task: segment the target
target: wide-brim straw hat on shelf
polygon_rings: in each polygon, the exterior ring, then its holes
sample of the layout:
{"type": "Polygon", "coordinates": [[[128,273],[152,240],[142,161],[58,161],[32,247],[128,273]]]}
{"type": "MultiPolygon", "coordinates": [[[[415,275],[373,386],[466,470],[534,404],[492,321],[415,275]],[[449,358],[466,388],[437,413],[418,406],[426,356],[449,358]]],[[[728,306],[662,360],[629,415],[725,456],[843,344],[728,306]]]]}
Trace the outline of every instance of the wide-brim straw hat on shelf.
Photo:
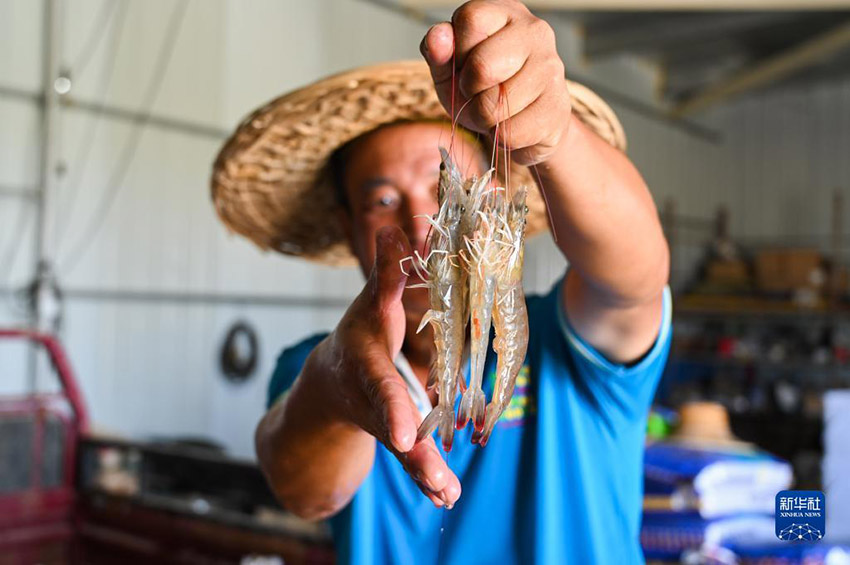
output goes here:
{"type": "MultiPolygon", "coordinates": [[[[242,122],[221,150],[214,164],[211,182],[212,197],[217,213],[229,229],[247,237],[260,247],[330,265],[355,265],[356,261],[337,219],[340,207],[328,168],[329,158],[336,149],[357,137],[381,126],[401,121],[450,120],[437,97],[427,65],[422,61],[402,61],[354,69],[321,80],[275,99],[255,111],[242,122]]],[[[591,129],[613,146],[625,151],[626,142],[622,127],[613,111],[593,92],[578,83],[567,81],[574,114],[591,129]]],[[[544,202],[527,167],[511,166],[511,186],[529,186],[527,231],[529,235],[548,228],[544,202]]]]}
{"type": "Polygon", "coordinates": [[[697,447],[708,448],[734,448],[747,451],[754,449],[754,445],[743,441],[734,435],[730,425],[728,413],[725,407],[719,403],[706,401],[693,401],[685,404],[680,408],[679,413],[680,424],[675,433],[669,437],[671,442],[697,447]]]}

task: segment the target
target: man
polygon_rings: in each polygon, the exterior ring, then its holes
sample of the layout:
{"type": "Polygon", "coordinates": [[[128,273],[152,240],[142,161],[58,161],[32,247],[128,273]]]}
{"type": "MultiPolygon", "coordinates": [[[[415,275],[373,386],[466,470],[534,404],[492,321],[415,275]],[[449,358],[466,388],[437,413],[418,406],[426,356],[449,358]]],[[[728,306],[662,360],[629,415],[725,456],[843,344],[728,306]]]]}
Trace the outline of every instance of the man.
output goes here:
{"type": "MultiPolygon", "coordinates": [[[[255,433],[259,461],[276,495],[287,509],[309,520],[330,517],[340,563],[641,563],[638,540],[643,442],[646,414],[669,348],[668,252],[652,199],[641,177],[620,149],[625,144],[615,117],[590,91],[565,81],[552,30],[517,1],[476,0],[459,7],[451,21],[430,28],[420,46],[431,76],[414,64],[386,65],[339,75],[278,99],[248,118],[217,158],[212,190],[218,212],[228,225],[262,246],[332,264],[354,257],[369,280],[332,333],[304,341],[282,353],[270,386],[269,409],[255,433]],[[414,333],[428,304],[426,292],[408,288],[398,262],[416,249],[423,253],[429,226],[416,216],[435,213],[439,147],[449,143],[453,128],[432,118],[460,109],[459,125],[487,136],[508,117],[512,184],[530,179],[526,165],[536,167],[558,246],[571,263],[568,273],[546,297],[528,297],[530,344],[515,396],[484,449],[469,444],[469,429],[457,433],[450,457],[445,457],[432,438],[415,443],[417,426],[437,398],[424,390],[433,346],[430,335],[414,333]]],[[[470,135],[454,134],[453,151],[468,174],[483,172],[481,150],[470,135]]],[[[530,227],[545,220],[547,212],[531,203],[530,227]]],[[[488,358],[485,380],[491,380],[495,359],[488,358]]]]}

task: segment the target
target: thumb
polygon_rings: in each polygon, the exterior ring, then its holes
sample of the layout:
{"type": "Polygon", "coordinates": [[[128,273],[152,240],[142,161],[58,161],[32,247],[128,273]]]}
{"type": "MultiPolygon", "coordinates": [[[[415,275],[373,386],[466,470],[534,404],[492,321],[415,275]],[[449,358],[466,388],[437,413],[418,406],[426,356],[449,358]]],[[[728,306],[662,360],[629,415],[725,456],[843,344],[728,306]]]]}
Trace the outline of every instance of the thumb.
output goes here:
{"type": "Polygon", "coordinates": [[[460,100],[458,92],[454,101],[455,108],[452,108],[452,78],[455,64],[454,57],[455,44],[454,29],[450,22],[442,22],[431,27],[424,37],[420,45],[420,52],[428,64],[439,99],[448,112],[457,111],[464,101],[460,100]]]}
{"type": "Polygon", "coordinates": [[[407,280],[407,276],[402,269],[400,261],[411,254],[411,248],[406,236],[398,226],[384,226],[376,233],[376,259],[370,278],[371,297],[376,306],[383,310],[400,301],[407,280]]]}

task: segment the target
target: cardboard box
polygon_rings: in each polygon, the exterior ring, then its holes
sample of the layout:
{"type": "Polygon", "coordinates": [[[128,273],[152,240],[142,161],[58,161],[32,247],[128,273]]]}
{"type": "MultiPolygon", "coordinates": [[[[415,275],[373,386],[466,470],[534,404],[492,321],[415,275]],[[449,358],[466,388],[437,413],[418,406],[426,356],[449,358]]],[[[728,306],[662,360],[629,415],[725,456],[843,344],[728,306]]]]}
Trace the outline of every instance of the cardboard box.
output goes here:
{"type": "Polygon", "coordinates": [[[765,250],[758,253],[755,259],[755,277],[758,290],[767,293],[785,293],[792,292],[797,289],[809,287],[818,287],[817,274],[821,268],[822,256],[818,251],[810,249],[777,249],[775,250],[765,250]]]}
{"type": "Polygon", "coordinates": [[[747,284],[749,281],[749,275],[746,262],[742,260],[713,260],[707,265],[706,274],[709,282],[723,284],[747,284]]]}

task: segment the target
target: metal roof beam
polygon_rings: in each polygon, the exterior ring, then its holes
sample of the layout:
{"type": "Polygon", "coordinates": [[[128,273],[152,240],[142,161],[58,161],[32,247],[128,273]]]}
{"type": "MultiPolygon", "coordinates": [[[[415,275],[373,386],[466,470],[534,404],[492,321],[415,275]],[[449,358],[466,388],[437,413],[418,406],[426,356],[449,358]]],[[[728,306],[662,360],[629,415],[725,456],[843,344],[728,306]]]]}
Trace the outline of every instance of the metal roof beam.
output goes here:
{"type": "Polygon", "coordinates": [[[799,14],[771,12],[766,13],[680,14],[667,14],[649,18],[625,18],[610,22],[601,21],[584,25],[584,54],[589,59],[596,59],[627,51],[652,51],[676,46],[678,44],[693,44],[699,41],[710,40],[718,36],[742,32],[759,27],[793,19],[799,14]]]}
{"type": "MultiPolygon", "coordinates": [[[[628,11],[653,11],[657,10],[680,11],[751,11],[755,10],[776,11],[796,10],[807,11],[846,9],[850,8],[850,1],[846,0],[525,0],[530,9],[546,10],[628,11]]],[[[459,0],[399,0],[401,5],[420,9],[445,8],[456,8],[459,0]]]]}
{"type": "Polygon", "coordinates": [[[838,53],[850,48],[850,20],[828,31],[779,53],[757,62],[728,78],[708,87],[674,107],[671,113],[673,117],[680,118],[694,113],[751,90],[776,82],[838,53]]]}

